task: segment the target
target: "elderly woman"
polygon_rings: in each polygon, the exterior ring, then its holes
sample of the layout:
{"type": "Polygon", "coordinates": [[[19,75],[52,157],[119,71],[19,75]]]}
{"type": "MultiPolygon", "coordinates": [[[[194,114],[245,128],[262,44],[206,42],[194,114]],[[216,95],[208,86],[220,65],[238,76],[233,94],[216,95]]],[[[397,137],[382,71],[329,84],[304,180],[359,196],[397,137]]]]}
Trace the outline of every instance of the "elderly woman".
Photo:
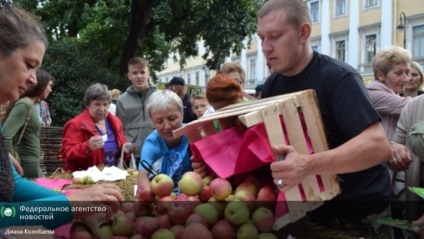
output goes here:
{"type": "Polygon", "coordinates": [[[423,70],[420,65],[420,64],[414,61],[412,61],[410,67],[410,78],[404,88],[403,96],[407,96],[414,97],[423,94],[424,92],[421,88],[423,84],[423,70]]]}
{"type": "MultiPolygon", "coordinates": [[[[181,98],[175,93],[169,90],[161,90],[155,92],[150,96],[146,106],[147,111],[152,120],[155,129],[146,139],[142,148],[139,167],[139,173],[137,198],[142,190],[150,188],[149,178],[157,173],[165,173],[172,177],[176,188],[178,182],[183,174],[187,171],[191,171],[191,167],[190,154],[188,150],[189,141],[185,135],[174,139],[173,130],[180,128],[182,126],[183,114],[183,104],[181,98]]],[[[173,190],[178,193],[177,189],[173,190]]]]}
{"type": "Polygon", "coordinates": [[[92,166],[98,165],[113,166],[117,165],[122,150],[128,151],[130,147],[126,142],[121,121],[115,116],[108,112],[109,106],[111,102],[111,96],[106,86],[99,83],[89,86],[86,92],[83,101],[85,107],[84,111],[66,123],[64,127],[61,154],[64,161],[64,169],[71,172],[79,170],[85,170],[92,166]],[[129,146],[123,149],[124,144],[129,146]]]}
{"type": "Polygon", "coordinates": [[[10,104],[7,112],[6,113],[6,118],[2,132],[6,140],[6,146],[10,153],[16,150],[19,156],[20,164],[24,172],[23,176],[27,178],[37,178],[42,176],[40,161],[41,153],[39,132],[41,127],[35,108],[35,103],[39,100],[44,100],[50,95],[53,82],[53,77],[46,70],[38,69],[36,73],[37,79],[37,85],[31,90],[23,95],[23,97],[15,103],[10,104]]]}
{"type": "Polygon", "coordinates": [[[373,57],[372,64],[375,78],[376,79],[366,86],[371,101],[374,107],[381,116],[381,122],[389,140],[392,140],[396,127],[397,122],[402,109],[411,98],[412,97],[401,97],[399,94],[403,92],[405,86],[409,79],[411,56],[407,50],[397,46],[390,46],[382,49],[373,57]]]}

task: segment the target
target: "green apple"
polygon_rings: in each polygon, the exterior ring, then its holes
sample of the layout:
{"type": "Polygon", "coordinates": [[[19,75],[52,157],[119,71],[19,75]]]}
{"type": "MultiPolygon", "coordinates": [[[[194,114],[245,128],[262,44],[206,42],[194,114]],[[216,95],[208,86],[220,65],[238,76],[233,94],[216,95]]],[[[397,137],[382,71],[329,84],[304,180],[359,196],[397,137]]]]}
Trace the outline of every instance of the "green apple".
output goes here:
{"type": "Polygon", "coordinates": [[[258,231],[256,227],[252,224],[248,223],[244,223],[246,224],[243,224],[238,228],[236,236],[236,239],[258,239],[258,231]]]}
{"type": "Polygon", "coordinates": [[[151,237],[151,239],[175,239],[175,236],[173,232],[168,229],[164,228],[161,228],[156,231],[155,231],[151,237]]]}
{"type": "Polygon", "coordinates": [[[214,206],[212,204],[208,203],[202,203],[195,207],[194,212],[204,217],[208,223],[208,227],[211,228],[218,220],[218,213],[214,206]]]}
{"type": "Polygon", "coordinates": [[[272,233],[261,233],[258,235],[258,239],[278,239],[276,235],[272,233]]]}
{"type": "Polygon", "coordinates": [[[84,176],[82,180],[83,182],[83,184],[87,185],[94,184],[94,179],[89,175],[85,176],[84,176]]]}
{"type": "Polygon", "coordinates": [[[256,209],[252,215],[252,221],[254,225],[255,225],[259,232],[271,232],[275,221],[275,217],[273,212],[269,209],[265,207],[260,207],[256,209]]]}
{"type": "Polygon", "coordinates": [[[184,173],[179,182],[178,181],[178,186],[183,194],[190,196],[194,196],[199,194],[201,190],[203,185],[202,178],[198,173],[191,171],[184,173]]]}
{"type": "Polygon", "coordinates": [[[123,215],[119,215],[115,217],[112,224],[112,230],[114,235],[119,236],[130,236],[134,228],[134,224],[132,220],[130,220],[127,216],[123,215]]]}
{"type": "Polygon", "coordinates": [[[249,220],[250,214],[249,210],[245,202],[239,201],[233,201],[228,203],[225,209],[225,218],[232,224],[237,226],[242,224],[249,220]]]}
{"type": "Polygon", "coordinates": [[[100,229],[100,234],[102,239],[109,239],[114,235],[112,230],[112,226],[109,224],[103,224],[102,226],[101,224],[99,231],[100,229]]]}

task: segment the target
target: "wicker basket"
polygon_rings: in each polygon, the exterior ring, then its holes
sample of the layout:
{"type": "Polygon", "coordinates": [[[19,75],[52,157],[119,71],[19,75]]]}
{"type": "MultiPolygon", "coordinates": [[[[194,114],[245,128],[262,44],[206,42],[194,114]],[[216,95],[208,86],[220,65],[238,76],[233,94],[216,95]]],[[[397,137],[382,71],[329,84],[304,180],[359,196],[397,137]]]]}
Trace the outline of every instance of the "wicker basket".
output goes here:
{"type": "Polygon", "coordinates": [[[63,163],[60,152],[61,148],[63,129],[62,127],[46,127],[42,126],[40,130],[40,137],[41,159],[41,166],[43,173],[47,176],[51,175],[58,168],[63,167],[63,163]]]}

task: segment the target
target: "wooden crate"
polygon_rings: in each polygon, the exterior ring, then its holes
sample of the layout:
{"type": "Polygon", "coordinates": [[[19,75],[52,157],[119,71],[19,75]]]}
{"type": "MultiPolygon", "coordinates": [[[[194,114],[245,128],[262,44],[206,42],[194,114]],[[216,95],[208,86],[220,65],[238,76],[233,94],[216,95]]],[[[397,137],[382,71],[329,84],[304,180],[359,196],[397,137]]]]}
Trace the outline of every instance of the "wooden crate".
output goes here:
{"type": "MultiPolygon", "coordinates": [[[[238,119],[248,128],[258,124],[264,122],[269,141],[271,146],[282,144],[286,144],[283,134],[287,135],[290,143],[299,153],[309,153],[302,128],[302,117],[307,130],[314,152],[320,152],[328,150],[326,139],[315,93],[312,89],[295,93],[287,94],[249,102],[232,105],[224,108],[214,113],[192,122],[179,129],[174,131],[174,136],[178,137],[184,134],[188,136],[190,143],[217,133],[213,123],[217,119],[222,129],[230,128],[234,125],[235,119],[238,119]],[[286,132],[284,132],[280,122],[281,115],[284,120],[286,132]]],[[[277,219],[274,226],[277,230],[290,223],[296,221],[306,215],[307,212],[313,210],[322,205],[323,201],[331,199],[340,193],[337,175],[319,175],[305,177],[299,186],[295,187],[284,193],[287,202],[288,212],[277,219]],[[320,190],[319,185],[321,179],[324,190],[320,190]],[[305,202],[302,198],[302,195],[307,198],[305,202]]],[[[274,158],[279,158],[279,155],[274,155],[274,158]]]]}
{"type": "Polygon", "coordinates": [[[57,168],[63,168],[63,163],[60,152],[61,148],[62,141],[63,127],[54,127],[48,126],[46,127],[44,126],[40,128],[40,137],[41,159],[41,167],[44,174],[48,176],[55,172],[57,168]]]}

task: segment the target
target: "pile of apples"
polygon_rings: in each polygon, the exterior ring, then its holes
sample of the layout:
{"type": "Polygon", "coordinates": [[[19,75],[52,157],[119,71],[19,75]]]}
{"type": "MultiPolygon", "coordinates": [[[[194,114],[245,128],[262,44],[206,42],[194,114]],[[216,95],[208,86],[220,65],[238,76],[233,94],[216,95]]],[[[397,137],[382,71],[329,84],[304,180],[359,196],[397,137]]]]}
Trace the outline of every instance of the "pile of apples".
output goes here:
{"type": "Polygon", "coordinates": [[[272,183],[264,183],[251,176],[230,180],[209,176],[203,178],[195,172],[186,172],[178,183],[179,195],[174,194],[174,181],[168,176],[162,173],[156,176],[150,181],[150,186],[139,190],[138,199],[132,203],[128,201],[121,204],[121,208],[114,216],[112,222],[102,225],[100,229],[103,239],[231,239],[278,239],[273,233],[273,225],[275,220],[274,209],[278,191],[272,183]]]}

